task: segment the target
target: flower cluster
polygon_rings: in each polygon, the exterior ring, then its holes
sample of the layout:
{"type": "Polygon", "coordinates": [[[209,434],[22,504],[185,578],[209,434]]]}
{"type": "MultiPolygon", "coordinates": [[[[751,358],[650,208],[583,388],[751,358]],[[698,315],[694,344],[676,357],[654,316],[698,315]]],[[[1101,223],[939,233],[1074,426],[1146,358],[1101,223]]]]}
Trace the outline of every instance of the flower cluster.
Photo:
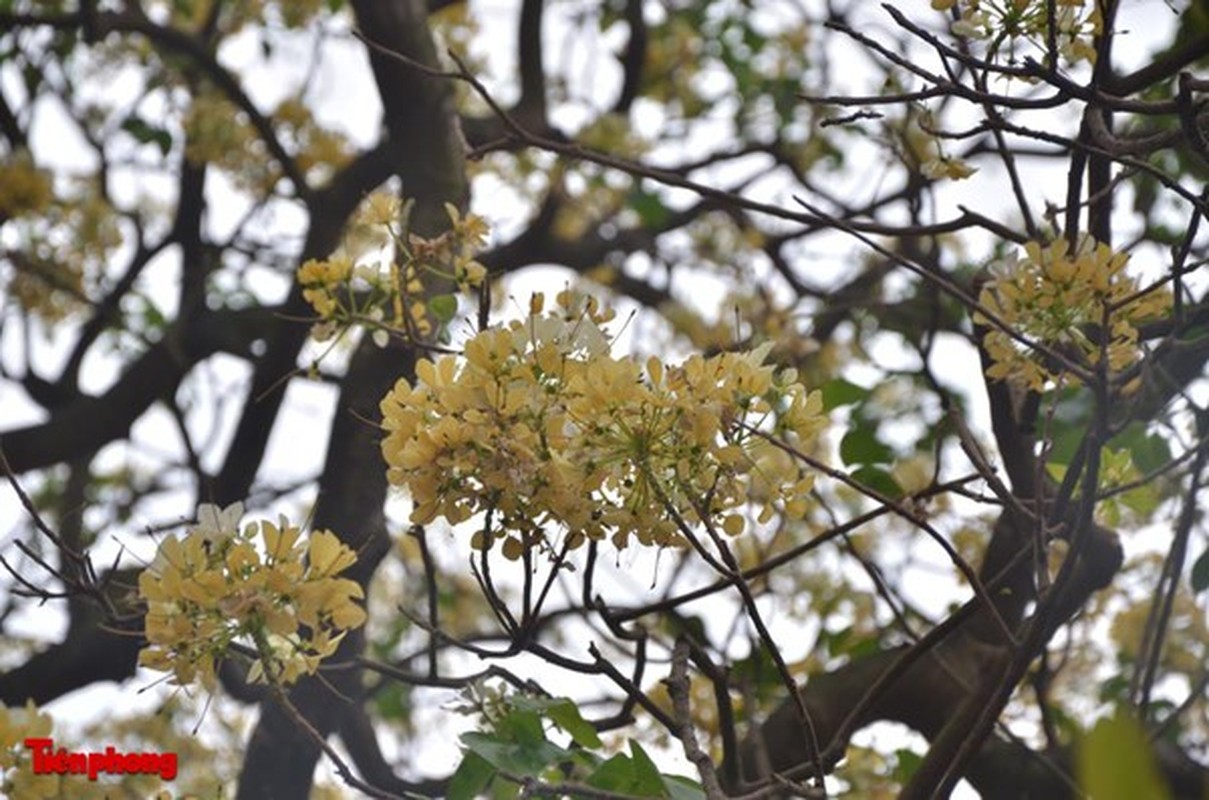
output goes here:
{"type": "Polygon", "coordinates": [[[910,113],[903,128],[903,141],[909,158],[917,167],[922,175],[931,180],[965,180],[979,170],[960,158],[946,152],[941,140],[936,133],[938,126],[930,111],[925,111],[918,113],[910,113]]]}
{"type": "Polygon", "coordinates": [[[89,179],[60,179],[53,192],[49,174],[40,177],[37,172],[22,175],[23,158],[18,156],[14,164],[0,167],[0,221],[9,213],[15,214],[5,225],[5,233],[14,247],[5,265],[10,267],[0,279],[0,294],[26,313],[39,317],[51,326],[75,313],[89,308],[89,292],[112,262],[113,253],[123,242],[118,214],[103,195],[97,182],[89,179]],[[18,202],[18,207],[7,207],[6,202],[18,202]]]}
{"type": "Polygon", "coordinates": [[[813,479],[773,438],[798,448],[810,443],[825,424],[820,394],[806,392],[790,370],[778,376],[764,361],[769,345],[748,353],[726,353],[708,358],[697,355],[674,367],[652,356],[646,363],[611,356],[606,314],[592,300],[567,291],[559,294],[559,311],[543,314],[543,297],[535,294],[527,319],[482,331],[465,343],[463,355],[418,362],[415,386],[402,378],[380,404],[387,436],[382,445],[390,482],[411,492],[413,522],[426,523],[440,516],[454,524],[483,512],[485,522],[472,544],[485,549],[501,538],[503,554],[514,559],[530,548],[548,546],[546,527],[566,533],[565,547],[611,536],[614,544],[682,545],[689,525],[707,524],[735,536],[745,528],[744,508],[755,503],[764,522],[777,512],[800,517],[813,479]]]}
{"type": "MultiPolygon", "coordinates": [[[[993,48],[1007,42],[1010,55],[1015,56],[1021,39],[1043,51],[1047,41],[1048,3],[1043,0],[931,0],[933,9],[944,11],[957,8],[959,15],[950,28],[953,34],[964,38],[992,40],[993,48]]],[[[1103,21],[1099,3],[1086,0],[1057,0],[1055,19],[1055,37],[1059,53],[1070,64],[1086,61],[1094,65],[1096,57],[1093,41],[1102,29],[1103,21]]]]}
{"type": "Polygon", "coordinates": [[[23,215],[34,215],[46,209],[54,199],[53,182],[49,173],[36,167],[28,151],[21,150],[7,155],[3,163],[0,163],[0,223],[11,217],[23,215]]]}
{"type": "MultiPolygon", "coordinates": [[[[336,255],[328,259],[322,260],[312,259],[305,262],[297,271],[297,279],[304,288],[303,296],[321,318],[332,319],[345,310],[341,290],[349,288],[347,284],[353,272],[352,260],[345,255],[336,255]]],[[[350,292],[346,294],[349,303],[355,311],[356,297],[350,292]]]]}
{"type": "Polygon", "coordinates": [[[329,180],[336,170],[349,162],[352,151],[346,138],[335,130],[324,127],[315,119],[310,108],[298,97],[291,97],[282,101],[272,113],[271,117],[277,128],[277,132],[293,156],[297,167],[302,174],[321,184],[329,180]]]}
{"type": "Polygon", "coordinates": [[[186,686],[198,679],[209,688],[213,687],[216,667],[233,643],[245,644],[257,653],[248,678],[291,683],[303,673],[314,674],[321,660],[334,652],[346,631],[364,623],[366,614],[356,601],[364,596],[357,582],[336,576],[356,561],[355,553],[328,531],[313,532],[306,543],[300,542],[300,530],[282,518],[275,524],[266,520],[239,528],[243,507],[237,503],[223,510],[209,504],[199,507],[199,522],[182,538],[165,538],[152,564],[140,574],[139,591],[148,606],[144,631],[149,644],[139,655],[142,666],[173,673],[175,682],[186,686]]]}
{"type": "Polygon", "coordinates": [[[279,177],[279,168],[268,155],[267,149],[245,112],[216,90],[203,90],[193,97],[183,115],[181,123],[185,134],[185,156],[192,164],[212,164],[225,172],[240,188],[267,195],[279,177]]]}
{"type": "Polygon", "coordinates": [[[325,260],[307,260],[297,271],[297,279],[304,288],[304,296],[321,319],[311,333],[320,342],[331,338],[339,331],[358,324],[373,330],[374,341],[383,347],[392,333],[414,341],[433,334],[433,321],[447,323],[457,310],[456,298],[446,294],[426,299],[425,277],[464,291],[481,283],[486,278],[486,268],[474,259],[486,241],[487,225],[483,219],[472,214],[462,215],[452,204],[445,204],[451,227],[437,237],[427,238],[407,231],[411,203],[402,204],[395,196],[378,191],[367,198],[353,221],[340,251],[325,260]],[[373,260],[384,251],[390,251],[392,258],[373,260]]]}
{"type": "Polygon", "coordinates": [[[938,153],[938,154],[924,162],[921,167],[921,171],[924,176],[933,180],[947,179],[954,180],[963,180],[974,174],[977,170],[962,159],[938,153]]]}
{"type": "MultiPolygon", "coordinates": [[[[1016,252],[995,267],[996,276],[983,287],[979,300],[981,307],[1031,339],[1059,348],[1062,352],[1093,365],[1099,363],[1103,352],[1109,369],[1117,372],[1134,364],[1140,358],[1137,323],[1163,314],[1171,303],[1170,293],[1157,289],[1141,293],[1136,280],[1125,271],[1129,255],[1117,252],[1085,235],[1073,252],[1065,239],[1043,245],[1035,241],[1025,244],[1023,260],[1016,252]]],[[[994,362],[988,374],[997,380],[1012,377],[1039,391],[1058,377],[1053,370],[1061,368],[1019,348],[1005,332],[996,329],[985,337],[985,345],[994,362]]],[[[977,315],[976,320],[985,324],[985,316],[977,315]]]]}
{"type": "Polygon", "coordinates": [[[61,777],[56,774],[35,774],[30,767],[29,751],[23,742],[28,738],[41,738],[50,736],[53,724],[50,716],[39,711],[31,700],[22,708],[0,706],[0,792],[13,800],[39,800],[61,796],[61,777]]]}
{"type": "MultiPolygon", "coordinates": [[[[182,119],[186,140],[185,155],[193,164],[209,163],[223,170],[241,188],[262,195],[269,194],[284,175],[283,166],[271,156],[262,136],[247,114],[222,93],[212,89],[204,89],[193,97],[182,119]]],[[[338,132],[320,125],[302,101],[297,98],[286,98],[266,115],[273,127],[275,135],[287,152],[298,172],[308,181],[321,185],[351,158],[351,149],[345,137],[338,132]]]]}

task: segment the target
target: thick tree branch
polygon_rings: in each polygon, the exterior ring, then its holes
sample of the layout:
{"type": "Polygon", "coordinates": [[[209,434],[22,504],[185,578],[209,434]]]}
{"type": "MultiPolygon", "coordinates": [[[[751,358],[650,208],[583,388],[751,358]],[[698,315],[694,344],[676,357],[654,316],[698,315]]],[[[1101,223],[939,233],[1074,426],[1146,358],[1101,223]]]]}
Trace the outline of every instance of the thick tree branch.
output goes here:
{"type": "MultiPolygon", "coordinates": [[[[387,484],[378,445],[378,403],[400,374],[412,373],[411,354],[394,347],[379,349],[367,338],[361,343],[342,383],[323,473],[314,526],[331,529],[360,554],[349,575],[365,587],[389,545],[383,512],[387,484]]],[[[391,142],[391,169],[402,178],[404,196],[417,200],[410,224],[417,233],[433,236],[447,225],[443,203],[464,207],[467,194],[463,146],[452,104],[450,84],[376,52],[370,56],[391,142]]],[[[287,705],[277,700],[263,704],[260,720],[251,738],[238,789],[238,798],[291,798],[305,796],[311,786],[315,764],[326,748],[325,739],[337,730],[362,693],[360,670],[351,669],[300,682],[289,693],[287,705]]],[[[437,62],[422,0],[353,0],[358,27],[373,34],[375,41],[434,69],[437,62]]],[[[364,629],[345,637],[334,661],[355,659],[364,646],[364,629]]]]}

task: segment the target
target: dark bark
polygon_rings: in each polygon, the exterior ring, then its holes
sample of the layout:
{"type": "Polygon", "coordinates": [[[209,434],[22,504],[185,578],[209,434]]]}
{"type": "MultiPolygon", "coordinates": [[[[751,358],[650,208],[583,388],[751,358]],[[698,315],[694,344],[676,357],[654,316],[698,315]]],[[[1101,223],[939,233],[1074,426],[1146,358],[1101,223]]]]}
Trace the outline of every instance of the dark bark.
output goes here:
{"type": "Polygon", "coordinates": [[[143,617],[135,597],[138,569],[127,569],[104,576],[101,581],[118,615],[112,618],[99,604],[80,597],[71,603],[71,616],[67,633],[61,641],[32,656],[20,666],[0,675],[0,702],[9,707],[22,705],[29,699],[40,705],[97,682],[126,680],[135,674],[139,649],[146,643],[142,637],[143,617]]]}
{"type": "MultiPolygon", "coordinates": [[[[395,348],[379,349],[367,339],[362,342],[343,380],[322,477],[314,526],[332,530],[359,553],[359,560],[349,574],[365,587],[390,544],[382,511],[387,489],[378,443],[380,434],[373,421],[379,419],[378,402],[400,375],[412,374],[412,355],[395,348]]],[[[421,234],[435,234],[448,223],[443,208],[445,201],[464,208],[467,196],[463,146],[452,104],[451,86],[395,59],[376,53],[370,60],[384,105],[386,128],[390,138],[390,169],[402,179],[404,196],[416,200],[411,227],[421,234]]],[[[289,693],[286,703],[273,699],[262,704],[260,720],[250,740],[238,790],[238,798],[304,798],[309,793],[316,764],[322,753],[321,740],[339,731],[362,700],[361,672],[344,669],[299,682],[289,693]],[[310,731],[298,723],[304,719],[310,731]]],[[[436,53],[425,21],[426,7],[420,0],[361,0],[353,3],[359,29],[379,45],[433,68],[437,66],[436,53]]],[[[364,646],[363,630],[347,636],[331,662],[337,663],[360,653],[364,646]]]]}

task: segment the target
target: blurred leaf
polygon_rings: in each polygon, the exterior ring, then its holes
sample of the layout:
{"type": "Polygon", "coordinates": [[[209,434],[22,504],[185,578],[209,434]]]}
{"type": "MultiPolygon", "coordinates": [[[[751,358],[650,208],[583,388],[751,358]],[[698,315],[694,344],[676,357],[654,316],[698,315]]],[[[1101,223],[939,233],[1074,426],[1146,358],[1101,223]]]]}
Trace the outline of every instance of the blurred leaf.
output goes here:
{"type": "Polygon", "coordinates": [[[446,790],[449,800],[473,800],[484,792],[491,782],[496,772],[495,768],[486,760],[474,752],[468,751],[451,778],[446,790]]]}
{"type": "Polygon", "coordinates": [[[136,298],[135,311],[143,330],[159,333],[166,329],[168,320],[158,306],[149,298],[139,294],[136,298]]]}
{"type": "Polygon", "coordinates": [[[657,194],[638,189],[630,197],[630,207],[638,214],[641,224],[648,229],[660,230],[665,227],[670,217],[671,213],[657,194]]]}
{"type": "Polygon", "coordinates": [[[851,642],[845,650],[845,654],[853,661],[870,656],[881,650],[881,641],[876,637],[871,636],[856,639],[851,642]]]}
{"type": "Polygon", "coordinates": [[[624,754],[619,753],[601,764],[586,780],[588,784],[603,791],[640,796],[660,796],[662,786],[654,787],[654,791],[642,791],[638,785],[637,770],[633,760],[624,754]]]}
{"type": "Polygon", "coordinates": [[[540,716],[536,711],[522,708],[518,704],[498,723],[497,730],[503,736],[524,746],[533,747],[547,741],[540,716]]]}
{"type": "Polygon", "coordinates": [[[1161,186],[1156,178],[1152,175],[1143,171],[1139,171],[1132,181],[1134,191],[1133,196],[1133,211],[1143,216],[1148,216],[1153,208],[1158,197],[1161,186]]]}
{"type": "Polygon", "coordinates": [[[1094,800],[1162,800],[1170,797],[1170,792],[1157,771],[1146,735],[1137,722],[1124,714],[1119,713],[1112,717],[1099,720],[1077,745],[1076,752],[1077,775],[1080,787],[1094,800]]]}
{"type": "Polygon", "coordinates": [[[875,428],[868,426],[860,426],[852,429],[845,434],[840,444],[840,457],[845,465],[890,463],[894,458],[894,454],[891,448],[877,438],[875,428]]]}
{"type": "Polygon", "coordinates": [[[892,499],[897,499],[903,496],[903,491],[890,473],[879,467],[867,465],[859,468],[851,473],[850,477],[861,485],[892,499]]]}
{"type": "Polygon", "coordinates": [[[524,776],[533,776],[538,774],[546,767],[566,757],[566,750],[542,738],[538,741],[510,741],[499,734],[488,734],[480,732],[471,732],[461,735],[461,742],[469,751],[477,754],[498,770],[524,776]]]}
{"type": "MultiPolygon", "coordinates": [[[[1058,703],[1050,703],[1048,709],[1049,716],[1060,741],[1069,743],[1075,741],[1083,731],[1083,726],[1058,703]]],[[[1126,692],[1128,688],[1128,681],[1126,681],[1126,692]]]]}
{"type": "Polygon", "coordinates": [[[529,710],[546,717],[570,736],[576,744],[589,749],[602,747],[602,742],[594,727],[583,718],[576,704],[568,698],[551,698],[527,696],[518,696],[511,700],[518,709],[529,710]]]}
{"type": "Polygon", "coordinates": [[[836,378],[822,384],[821,391],[824,408],[829,411],[840,406],[855,404],[864,401],[870,394],[870,390],[853,383],[842,378],[836,378]]]}
{"type": "Polygon", "coordinates": [[[835,632],[830,631],[825,628],[821,630],[818,638],[820,644],[824,645],[829,656],[834,656],[843,652],[847,642],[850,638],[854,630],[854,626],[848,625],[835,632]]]}
{"type": "Polygon", "coordinates": [[[411,687],[401,683],[388,683],[383,685],[382,689],[374,694],[374,704],[377,711],[383,718],[401,722],[407,722],[413,710],[411,699],[411,687]]]}
{"type": "Polygon", "coordinates": [[[1100,687],[1099,698],[1102,702],[1106,702],[1113,703],[1124,700],[1128,695],[1130,679],[1122,674],[1115,674],[1103,682],[1100,687]]]}
{"type": "Polygon", "coordinates": [[[428,309],[437,320],[442,323],[447,323],[451,321],[457,313],[458,307],[458,302],[456,296],[449,294],[443,294],[432,297],[428,302],[428,309]]]}
{"type": "Polygon", "coordinates": [[[638,743],[630,740],[631,756],[620,753],[605,761],[587,780],[587,784],[606,791],[641,797],[661,797],[667,794],[662,777],[649,757],[638,743]]]}
{"type": "Polygon", "coordinates": [[[1193,563],[1190,577],[1191,587],[1194,593],[1200,593],[1209,587],[1209,548],[1193,563]]]}
{"type": "Polygon", "coordinates": [[[1127,491],[1120,495],[1120,499],[1123,504],[1140,517],[1149,518],[1159,506],[1161,499],[1158,489],[1153,483],[1148,483],[1127,491]]]}
{"type": "Polygon", "coordinates": [[[1052,401],[1056,404],[1050,421],[1049,430],[1051,447],[1047,463],[1051,465],[1068,465],[1089,429],[1093,406],[1091,394],[1079,388],[1069,388],[1061,391],[1052,401]]]}
{"type": "Polygon", "coordinates": [[[751,650],[747,656],[732,663],[730,673],[733,683],[742,686],[744,692],[750,694],[753,699],[759,701],[773,701],[783,696],[784,685],[768,647],[757,639],[751,641],[751,650]]]}
{"type": "Polygon", "coordinates": [[[549,709],[548,715],[551,720],[570,736],[575,743],[582,747],[589,748],[599,748],[603,744],[595,728],[582,717],[576,704],[567,698],[549,709]]]}
{"type": "Polygon", "coordinates": [[[171,150],[173,141],[171,135],[166,129],[151,124],[141,117],[131,114],[122,123],[120,128],[130,134],[142,144],[156,144],[162,155],[167,156],[171,150]]]}
{"type": "Polygon", "coordinates": [[[653,787],[656,789],[655,794],[659,795],[663,794],[663,782],[662,777],[655,763],[637,741],[630,740],[630,749],[636,769],[635,776],[638,787],[645,790],[653,787]]]}
{"type": "Polygon", "coordinates": [[[677,775],[663,775],[662,780],[668,797],[674,800],[703,800],[706,796],[700,784],[686,777],[677,775]]]}
{"type": "Polygon", "coordinates": [[[673,636],[685,635],[699,642],[709,641],[704,618],[697,615],[684,613],[671,613],[664,616],[662,620],[669,634],[673,636]]]}
{"type": "Polygon", "coordinates": [[[1114,448],[1123,448],[1128,450],[1134,464],[1143,473],[1150,473],[1167,464],[1172,458],[1171,450],[1166,438],[1156,433],[1148,432],[1146,424],[1139,422],[1135,422],[1126,427],[1122,432],[1111,441],[1114,448]]]}
{"type": "Polygon", "coordinates": [[[896,763],[891,775],[897,782],[904,785],[909,782],[918,770],[923,760],[922,756],[910,749],[902,748],[895,751],[896,763]]]}
{"type": "Polygon", "coordinates": [[[829,656],[847,656],[851,658],[858,658],[864,655],[870,654],[880,648],[880,643],[876,636],[858,635],[856,627],[852,625],[848,625],[838,631],[831,633],[824,630],[819,637],[821,643],[825,645],[829,656]]]}

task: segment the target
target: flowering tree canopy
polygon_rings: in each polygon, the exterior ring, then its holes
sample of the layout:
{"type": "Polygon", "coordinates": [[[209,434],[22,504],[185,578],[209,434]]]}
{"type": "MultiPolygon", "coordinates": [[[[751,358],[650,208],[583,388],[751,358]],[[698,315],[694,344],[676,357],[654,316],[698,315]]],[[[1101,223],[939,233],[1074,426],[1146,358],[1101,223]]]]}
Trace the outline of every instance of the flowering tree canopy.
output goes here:
{"type": "Polygon", "coordinates": [[[1209,17],[1202,5],[1155,0],[695,1],[201,0],[0,0],[0,471],[4,473],[0,690],[0,792],[12,797],[872,797],[1191,798],[1209,794],[1209,537],[1198,509],[1209,463],[1206,320],[1209,17]]]}

